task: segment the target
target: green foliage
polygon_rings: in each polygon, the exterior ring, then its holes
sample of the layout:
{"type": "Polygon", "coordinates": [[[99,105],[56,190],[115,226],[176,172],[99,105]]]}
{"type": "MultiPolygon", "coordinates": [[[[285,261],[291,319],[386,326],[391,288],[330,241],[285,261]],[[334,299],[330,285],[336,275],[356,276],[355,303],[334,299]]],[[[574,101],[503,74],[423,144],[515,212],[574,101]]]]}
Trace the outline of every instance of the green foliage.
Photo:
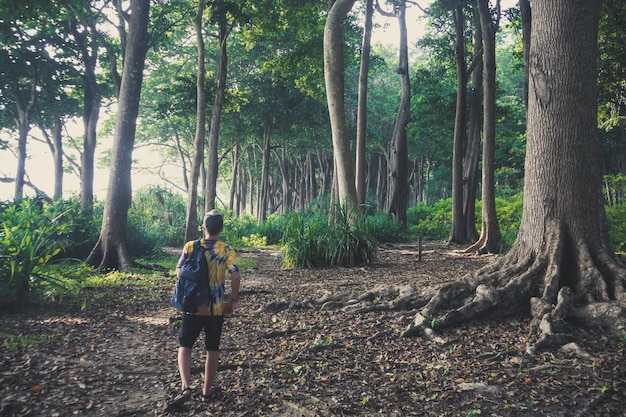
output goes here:
{"type": "Polygon", "coordinates": [[[413,207],[407,209],[407,222],[412,233],[427,239],[446,239],[450,232],[451,222],[451,198],[441,200],[430,206],[423,203],[420,203],[413,207]]]}
{"type": "Polygon", "coordinates": [[[185,231],[186,202],[182,196],[159,186],[148,186],[137,191],[133,197],[132,205],[129,211],[129,218],[127,235],[131,252],[139,256],[150,253],[164,246],[179,246],[183,243],[185,231]]]}
{"type": "Polygon", "coordinates": [[[376,240],[369,234],[365,217],[341,206],[337,208],[333,227],[329,227],[327,218],[324,214],[294,213],[288,215],[289,219],[281,247],[283,258],[283,266],[289,268],[332,266],[352,266],[375,261],[376,240]]]}
{"type": "Polygon", "coordinates": [[[626,252],[626,205],[620,205],[614,206],[605,207],[609,225],[609,232],[614,250],[622,253],[626,252]]]}
{"type": "Polygon", "coordinates": [[[268,245],[277,245],[282,241],[284,232],[287,228],[288,216],[283,216],[276,214],[271,214],[264,223],[257,225],[257,233],[262,236],[264,236],[268,245]]]}
{"type": "Polygon", "coordinates": [[[500,230],[502,238],[500,252],[502,254],[508,252],[515,241],[521,221],[523,206],[523,195],[521,192],[506,198],[500,197],[496,198],[496,210],[498,217],[500,230]]]}
{"type": "Polygon", "coordinates": [[[324,229],[328,229],[326,217],[319,214],[315,215],[302,213],[289,213],[285,216],[287,222],[281,247],[283,266],[287,268],[311,268],[315,266],[323,260],[323,255],[318,245],[318,240],[324,229]]]}
{"type": "Polygon", "coordinates": [[[60,286],[64,284],[49,266],[55,258],[60,255],[68,242],[66,237],[73,232],[73,224],[65,219],[67,212],[48,217],[48,214],[54,214],[54,208],[33,200],[23,200],[17,205],[10,205],[4,208],[0,214],[1,227],[0,233],[0,303],[4,309],[13,310],[31,301],[32,295],[35,291],[51,286],[60,286]]]}
{"type": "Polygon", "coordinates": [[[407,231],[403,230],[401,226],[394,218],[384,214],[374,214],[364,217],[365,229],[368,235],[378,242],[400,242],[409,240],[410,236],[407,231]]]}

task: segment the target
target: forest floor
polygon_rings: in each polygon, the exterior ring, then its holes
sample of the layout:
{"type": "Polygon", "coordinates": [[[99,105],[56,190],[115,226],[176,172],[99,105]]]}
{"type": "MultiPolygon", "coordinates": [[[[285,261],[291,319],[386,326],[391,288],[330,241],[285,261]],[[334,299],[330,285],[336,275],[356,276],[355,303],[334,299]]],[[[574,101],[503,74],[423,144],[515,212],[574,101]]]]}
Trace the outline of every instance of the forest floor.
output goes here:
{"type": "Polygon", "coordinates": [[[417,310],[385,309],[385,298],[398,297],[393,293],[410,287],[426,295],[443,282],[454,280],[494,259],[461,254],[439,243],[426,243],[419,261],[417,245],[406,244],[381,247],[376,264],[361,267],[306,270],[282,270],[275,250],[242,251],[239,257],[258,259],[258,266],[244,271],[241,298],[236,314],[226,319],[217,381],[222,393],[214,403],[199,402],[204,354],[200,340],[193,351],[194,398],[177,411],[165,411],[165,406],[180,390],[176,364],[178,314],[168,304],[175,277],[165,270],[154,289],[135,285],[112,289],[91,288],[83,302],[73,308],[25,313],[0,317],[0,416],[341,416],[626,416],[626,341],[596,329],[575,330],[576,341],[583,352],[557,351],[528,356],[524,353],[530,324],[526,316],[498,317],[442,331],[446,344],[401,336],[417,310]],[[343,294],[344,300],[361,298],[370,303],[370,309],[333,308],[332,302],[323,307],[316,301],[327,294],[343,294]],[[360,296],[375,288],[388,288],[373,299],[360,296]]]}

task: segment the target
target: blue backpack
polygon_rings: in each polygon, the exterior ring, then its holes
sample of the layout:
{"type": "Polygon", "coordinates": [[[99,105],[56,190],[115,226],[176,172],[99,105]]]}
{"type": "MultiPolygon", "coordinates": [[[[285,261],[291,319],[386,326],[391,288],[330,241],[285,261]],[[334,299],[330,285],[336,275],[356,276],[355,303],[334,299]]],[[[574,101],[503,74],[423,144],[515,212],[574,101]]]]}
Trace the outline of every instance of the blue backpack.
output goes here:
{"type": "Polygon", "coordinates": [[[210,295],[208,279],[208,266],[205,254],[205,250],[200,244],[200,240],[195,240],[193,246],[193,251],[187,258],[181,267],[179,276],[172,296],[171,303],[174,307],[181,311],[194,314],[197,313],[199,307],[208,305],[210,300],[210,295]]]}

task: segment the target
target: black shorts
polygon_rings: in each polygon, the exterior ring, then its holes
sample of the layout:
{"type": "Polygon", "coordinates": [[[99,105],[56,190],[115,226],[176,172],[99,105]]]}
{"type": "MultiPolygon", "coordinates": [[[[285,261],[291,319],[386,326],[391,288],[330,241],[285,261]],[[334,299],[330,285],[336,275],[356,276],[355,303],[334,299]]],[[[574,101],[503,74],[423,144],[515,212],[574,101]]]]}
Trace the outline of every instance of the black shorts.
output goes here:
{"type": "Polygon", "coordinates": [[[205,347],[207,351],[219,351],[222,329],[224,320],[224,316],[207,316],[188,314],[183,313],[182,324],[179,335],[178,340],[180,347],[192,348],[198,338],[201,331],[204,330],[205,336],[205,347]]]}

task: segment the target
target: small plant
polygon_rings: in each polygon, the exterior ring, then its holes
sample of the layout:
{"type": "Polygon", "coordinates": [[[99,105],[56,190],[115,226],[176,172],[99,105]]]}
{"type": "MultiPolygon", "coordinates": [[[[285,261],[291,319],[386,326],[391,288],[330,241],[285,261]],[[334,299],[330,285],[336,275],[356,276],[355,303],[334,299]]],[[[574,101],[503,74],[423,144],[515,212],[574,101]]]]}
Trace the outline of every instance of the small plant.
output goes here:
{"type": "Polygon", "coordinates": [[[311,344],[311,347],[314,348],[322,346],[326,346],[332,344],[333,340],[332,336],[327,337],[329,338],[322,336],[324,335],[318,335],[311,344]]]}
{"type": "Polygon", "coordinates": [[[474,409],[470,410],[466,416],[467,417],[473,417],[479,414],[480,414],[479,410],[474,409]]]}
{"type": "Polygon", "coordinates": [[[0,335],[0,339],[4,339],[2,343],[3,348],[9,351],[14,350],[21,348],[30,348],[35,347],[42,346],[48,343],[49,337],[45,336],[19,335],[0,335]]]}

